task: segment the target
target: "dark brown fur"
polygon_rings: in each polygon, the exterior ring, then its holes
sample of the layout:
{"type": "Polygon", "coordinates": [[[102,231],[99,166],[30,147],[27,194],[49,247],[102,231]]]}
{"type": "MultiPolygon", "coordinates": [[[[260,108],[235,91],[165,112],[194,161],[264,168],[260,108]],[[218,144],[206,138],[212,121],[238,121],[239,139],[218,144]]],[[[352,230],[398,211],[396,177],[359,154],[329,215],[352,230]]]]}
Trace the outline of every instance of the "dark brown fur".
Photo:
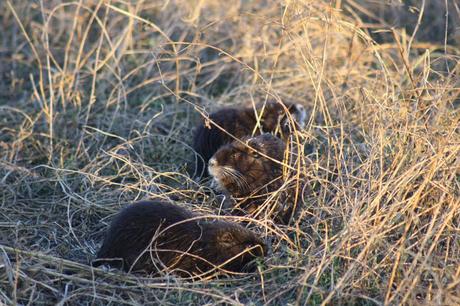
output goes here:
{"type": "MultiPolygon", "coordinates": [[[[237,202],[234,212],[238,212],[239,208],[244,213],[253,213],[261,204],[265,202],[270,193],[279,189],[283,183],[283,167],[282,163],[286,146],[284,141],[268,133],[251,138],[243,139],[243,143],[235,141],[220,148],[209,161],[209,171],[220,188],[231,195],[237,202]]],[[[281,203],[277,203],[277,207],[274,211],[275,219],[282,223],[288,223],[291,216],[292,209],[289,208],[289,199],[285,197],[281,203]],[[287,209],[281,208],[287,204],[287,209]]]]}
{"type": "Polygon", "coordinates": [[[144,271],[148,273],[172,270],[182,276],[188,276],[205,275],[217,266],[224,265],[219,268],[233,272],[241,272],[248,268],[248,264],[257,256],[263,256],[266,252],[266,247],[262,240],[251,231],[235,223],[200,218],[188,210],[177,205],[156,201],[142,201],[130,205],[124,209],[116,216],[107,232],[106,237],[96,259],[92,264],[97,265],[107,263],[112,266],[122,268],[126,271],[144,271]]]}
{"type": "MultiPolygon", "coordinates": [[[[235,137],[240,139],[246,136],[257,135],[267,132],[274,133],[280,137],[285,138],[290,135],[293,128],[286,113],[282,104],[278,102],[269,102],[259,104],[254,111],[254,107],[244,108],[224,108],[209,115],[209,121],[200,123],[195,132],[193,143],[193,148],[199,155],[196,164],[196,169],[195,173],[199,176],[207,176],[207,165],[208,161],[219,148],[224,145],[234,141],[232,137],[217,127],[217,125],[235,137]],[[256,111],[258,116],[261,116],[261,127],[254,130],[257,123],[256,111]]],[[[285,106],[293,117],[297,129],[302,128],[305,122],[306,113],[304,107],[298,104],[294,104],[286,103],[285,106]]]]}

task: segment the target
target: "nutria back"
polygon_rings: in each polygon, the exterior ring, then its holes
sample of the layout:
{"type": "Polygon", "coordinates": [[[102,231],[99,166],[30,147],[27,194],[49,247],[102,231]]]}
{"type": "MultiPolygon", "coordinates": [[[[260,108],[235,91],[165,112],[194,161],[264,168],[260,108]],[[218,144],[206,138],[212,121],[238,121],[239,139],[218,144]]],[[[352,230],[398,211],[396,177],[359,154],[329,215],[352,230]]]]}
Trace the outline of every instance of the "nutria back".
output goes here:
{"type": "Polygon", "coordinates": [[[193,149],[198,153],[198,158],[196,162],[195,173],[200,177],[208,175],[207,170],[208,161],[220,147],[235,140],[233,137],[242,138],[253,134],[258,135],[265,132],[274,133],[282,138],[288,137],[294,129],[299,129],[303,128],[306,118],[306,112],[303,105],[287,103],[283,106],[280,102],[269,101],[269,102],[259,104],[255,109],[251,107],[247,108],[224,108],[211,114],[208,122],[203,122],[196,128],[193,141],[193,149]],[[294,121],[294,127],[286,114],[284,107],[286,107],[294,121]],[[260,116],[260,120],[261,126],[255,129],[258,121],[257,116],[260,116]],[[222,131],[220,128],[224,129],[226,132],[222,131]]]}
{"type": "Polygon", "coordinates": [[[158,201],[142,201],[130,205],[125,208],[116,216],[107,232],[104,242],[97,255],[94,265],[107,264],[129,271],[143,271],[149,273],[154,273],[162,271],[173,271],[182,276],[188,276],[205,275],[218,269],[234,272],[250,271],[249,263],[256,257],[265,255],[266,247],[262,240],[251,231],[235,223],[221,221],[209,218],[205,219],[180,206],[158,201]]]}
{"type": "MultiPolygon", "coordinates": [[[[286,143],[278,137],[267,133],[254,137],[244,138],[243,141],[235,141],[220,148],[209,161],[209,172],[220,189],[232,196],[236,201],[233,213],[253,213],[257,208],[265,202],[272,192],[277,191],[283,184],[283,161],[286,148],[286,143]]],[[[291,211],[292,203],[287,203],[290,199],[283,195],[282,203],[275,203],[277,207],[274,210],[275,219],[280,222],[286,224],[291,216],[292,210],[291,211]]]]}

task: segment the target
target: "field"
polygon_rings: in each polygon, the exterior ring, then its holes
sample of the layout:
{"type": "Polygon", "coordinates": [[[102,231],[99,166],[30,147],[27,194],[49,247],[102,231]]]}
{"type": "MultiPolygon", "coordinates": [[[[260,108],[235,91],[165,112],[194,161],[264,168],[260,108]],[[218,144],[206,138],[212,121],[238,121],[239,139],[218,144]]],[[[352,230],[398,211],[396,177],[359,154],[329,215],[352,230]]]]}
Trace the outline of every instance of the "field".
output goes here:
{"type": "Polygon", "coordinates": [[[368,1],[364,0],[308,1],[274,1],[172,0],[168,1],[100,0],[61,1],[57,0],[0,0],[0,205],[0,305],[188,305],[193,304],[306,305],[460,305],[460,5],[455,1],[368,1]],[[158,197],[201,212],[221,214],[216,191],[193,180],[187,171],[194,155],[190,147],[193,129],[201,117],[225,105],[250,105],[268,99],[301,103],[308,111],[307,127],[297,133],[304,166],[293,179],[306,189],[299,215],[291,225],[282,227],[265,218],[253,229],[271,243],[269,255],[258,264],[258,272],[189,282],[171,275],[148,277],[90,267],[114,214],[133,200],[158,197]]]}

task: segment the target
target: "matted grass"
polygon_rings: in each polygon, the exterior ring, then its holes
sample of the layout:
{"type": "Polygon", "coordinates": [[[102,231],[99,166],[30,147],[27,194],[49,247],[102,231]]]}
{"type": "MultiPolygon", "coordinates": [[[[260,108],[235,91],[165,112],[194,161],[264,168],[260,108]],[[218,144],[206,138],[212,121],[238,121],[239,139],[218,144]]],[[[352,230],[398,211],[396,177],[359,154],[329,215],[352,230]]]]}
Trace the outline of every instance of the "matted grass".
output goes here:
{"type": "MultiPolygon", "coordinates": [[[[284,4],[267,1],[176,0],[170,1],[10,1],[0,1],[0,235],[0,303],[28,305],[55,304],[63,305],[216,304],[443,304],[460,304],[460,51],[454,33],[440,43],[421,41],[402,30],[385,27],[392,40],[378,45],[368,33],[383,25],[363,23],[357,13],[372,13],[373,6],[360,1],[288,1],[284,4]],[[170,275],[148,278],[90,267],[113,214],[133,200],[160,197],[201,212],[219,214],[218,196],[205,184],[199,185],[187,174],[187,165],[193,158],[191,144],[192,131],[200,116],[225,105],[248,105],[268,98],[301,103],[310,111],[307,128],[298,134],[305,148],[305,165],[300,182],[311,189],[302,200],[300,215],[289,228],[263,219],[254,229],[272,243],[269,257],[259,264],[258,273],[188,282],[170,275]]],[[[449,5],[449,18],[460,16],[456,3],[449,5]]],[[[439,15],[446,11],[443,1],[438,1],[439,15]]],[[[373,15],[386,17],[379,10],[373,15]]]]}

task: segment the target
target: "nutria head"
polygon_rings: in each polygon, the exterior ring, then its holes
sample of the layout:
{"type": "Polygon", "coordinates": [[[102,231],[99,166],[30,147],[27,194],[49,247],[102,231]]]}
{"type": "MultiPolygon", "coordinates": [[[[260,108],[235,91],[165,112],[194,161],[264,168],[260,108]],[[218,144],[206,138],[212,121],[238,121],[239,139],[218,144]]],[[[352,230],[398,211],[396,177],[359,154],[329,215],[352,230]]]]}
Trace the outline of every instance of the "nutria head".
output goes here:
{"type": "Polygon", "coordinates": [[[204,243],[202,247],[197,253],[206,258],[212,258],[214,265],[222,265],[222,269],[234,272],[253,272],[254,266],[250,265],[255,257],[262,257],[267,255],[267,248],[262,239],[258,237],[251,231],[237,224],[215,220],[213,221],[198,222],[203,229],[203,235],[199,241],[204,243]]]}
{"type": "Polygon", "coordinates": [[[256,257],[266,255],[266,246],[256,234],[236,223],[226,222],[211,218],[205,218],[177,205],[155,201],[144,201],[132,204],[121,211],[115,218],[107,232],[106,237],[97,255],[97,260],[93,262],[94,265],[107,264],[117,267],[121,267],[127,271],[142,271],[150,273],[156,273],[162,271],[172,271],[182,276],[200,276],[215,272],[220,269],[233,272],[241,272],[250,271],[251,267],[249,263],[256,257]]]}
{"type": "Polygon", "coordinates": [[[287,103],[282,104],[275,101],[270,101],[268,102],[259,104],[257,108],[258,116],[261,116],[263,130],[266,132],[273,132],[283,139],[293,133],[294,129],[300,130],[305,127],[306,115],[306,110],[301,104],[287,103]],[[288,112],[285,111],[286,108],[288,112]]]}
{"type": "MultiPolygon", "coordinates": [[[[231,194],[234,198],[253,197],[258,197],[261,201],[260,195],[264,195],[279,188],[282,180],[282,163],[284,157],[285,143],[280,139],[270,134],[266,133],[255,137],[244,139],[241,141],[235,141],[220,148],[209,161],[209,172],[219,187],[223,190],[231,194]]],[[[248,210],[243,202],[241,208],[248,210]]]]}

